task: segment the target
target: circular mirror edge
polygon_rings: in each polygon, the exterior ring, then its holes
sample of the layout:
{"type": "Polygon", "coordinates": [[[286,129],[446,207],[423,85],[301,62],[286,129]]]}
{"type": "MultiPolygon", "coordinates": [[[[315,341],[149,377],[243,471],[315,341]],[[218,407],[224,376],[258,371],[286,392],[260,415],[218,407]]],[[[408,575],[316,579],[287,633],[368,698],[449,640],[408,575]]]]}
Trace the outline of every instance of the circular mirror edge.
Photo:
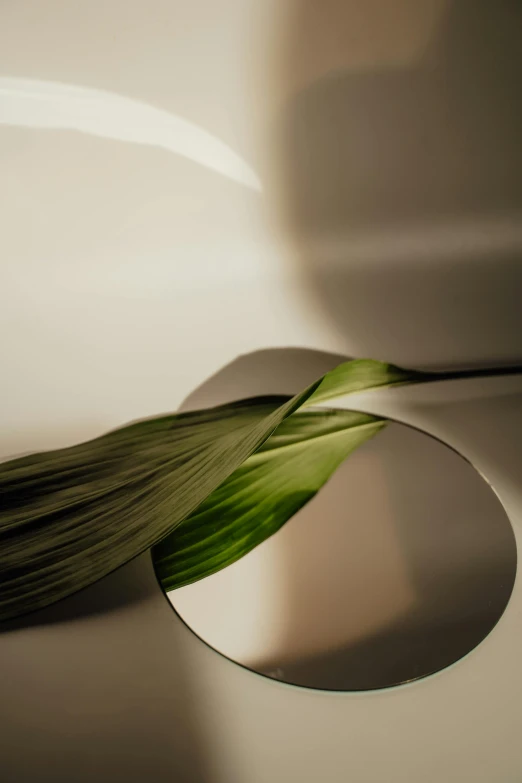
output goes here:
{"type": "MultiPolygon", "coordinates": [[[[515,566],[510,590],[504,607],[485,635],[465,653],[446,665],[429,670],[415,677],[396,683],[368,688],[353,688],[347,689],[332,687],[320,687],[276,678],[234,659],[214,646],[200,635],[184,618],[169,598],[169,593],[174,592],[165,589],[157,573],[153,553],[153,548],[149,549],[154,576],[161,592],[168,606],[182,624],[196,640],[228,663],[277,686],[317,693],[344,696],[355,696],[375,694],[404,688],[434,677],[443,675],[455,667],[464,663],[468,657],[477,651],[495,630],[503,618],[511,601],[516,582],[519,576],[519,563],[517,541],[514,527],[509,514],[499,493],[489,478],[475,465],[473,461],[457,448],[440,437],[424,429],[418,425],[414,425],[399,418],[366,411],[360,408],[354,409],[343,408],[343,410],[374,416],[381,415],[387,422],[405,427],[427,437],[448,449],[470,466],[492,492],[508,524],[512,539],[515,566]]],[[[323,410],[329,409],[326,405],[323,410]]]]}

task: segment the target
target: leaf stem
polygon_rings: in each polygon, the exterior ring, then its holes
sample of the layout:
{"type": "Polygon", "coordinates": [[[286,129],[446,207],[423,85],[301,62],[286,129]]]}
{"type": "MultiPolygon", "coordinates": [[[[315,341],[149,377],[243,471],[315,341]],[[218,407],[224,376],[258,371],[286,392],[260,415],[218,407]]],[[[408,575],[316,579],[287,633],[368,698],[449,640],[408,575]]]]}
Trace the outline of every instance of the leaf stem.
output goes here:
{"type": "Polygon", "coordinates": [[[493,377],[517,375],[522,375],[522,364],[518,365],[502,366],[487,368],[480,368],[437,372],[427,371],[424,374],[429,377],[424,380],[430,382],[464,379],[470,378],[493,377]]]}

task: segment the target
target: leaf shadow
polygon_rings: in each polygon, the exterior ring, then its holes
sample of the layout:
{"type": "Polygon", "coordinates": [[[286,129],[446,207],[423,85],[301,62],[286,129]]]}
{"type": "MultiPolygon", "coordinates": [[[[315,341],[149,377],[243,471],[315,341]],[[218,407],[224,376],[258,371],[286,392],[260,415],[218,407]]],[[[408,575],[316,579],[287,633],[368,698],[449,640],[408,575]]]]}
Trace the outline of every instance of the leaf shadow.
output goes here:
{"type": "Polygon", "coordinates": [[[66,623],[83,618],[95,617],[120,610],[128,606],[150,600],[159,594],[158,586],[151,569],[149,551],[120,567],[101,580],[53,604],[20,617],[0,623],[0,634],[25,628],[66,623]]]}

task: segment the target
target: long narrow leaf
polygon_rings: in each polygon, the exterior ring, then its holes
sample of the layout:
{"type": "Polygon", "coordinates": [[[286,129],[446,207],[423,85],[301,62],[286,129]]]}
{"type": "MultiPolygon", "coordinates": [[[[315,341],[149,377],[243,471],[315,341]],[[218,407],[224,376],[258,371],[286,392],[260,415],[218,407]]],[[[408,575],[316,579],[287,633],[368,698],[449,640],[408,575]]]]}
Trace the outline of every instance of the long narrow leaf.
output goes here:
{"type": "MultiPolygon", "coordinates": [[[[315,492],[362,433],[369,434],[373,425],[364,430],[347,417],[344,436],[340,414],[334,423],[330,412],[304,412],[287,431],[281,430],[264,451],[258,451],[273,432],[303,405],[316,405],[356,390],[423,380],[423,376],[377,362],[355,361],[340,366],[295,397],[256,398],[203,411],[173,415],[136,423],[78,446],[17,459],[0,465],[0,619],[6,619],[46,606],[89,585],[163,539],[184,520],[183,536],[193,528],[200,545],[197,556],[201,566],[193,558],[182,563],[186,574],[210,573],[241,555],[267,535],[254,532],[262,517],[249,514],[250,539],[239,529],[242,544],[233,549],[226,538],[235,534],[231,527],[220,537],[222,549],[216,550],[216,539],[208,538],[208,525],[199,532],[201,504],[208,500],[207,511],[214,508],[216,490],[228,498],[228,521],[235,498],[224,484],[230,477],[231,486],[242,485],[243,498],[261,491],[258,500],[267,495],[256,483],[266,472],[273,475],[288,462],[293,466],[291,499],[279,488],[280,503],[288,510],[265,525],[265,531],[274,530],[315,492]],[[313,476],[305,443],[314,427],[325,469],[313,476]],[[234,474],[255,451],[256,455],[239,475],[234,474]],[[308,435],[301,444],[300,427],[308,435]],[[291,440],[284,449],[281,438],[291,440]]],[[[173,579],[171,544],[177,552],[178,543],[171,540],[161,551],[168,562],[169,579],[173,579]]],[[[219,512],[216,508],[213,524],[220,525],[219,512]]]]}

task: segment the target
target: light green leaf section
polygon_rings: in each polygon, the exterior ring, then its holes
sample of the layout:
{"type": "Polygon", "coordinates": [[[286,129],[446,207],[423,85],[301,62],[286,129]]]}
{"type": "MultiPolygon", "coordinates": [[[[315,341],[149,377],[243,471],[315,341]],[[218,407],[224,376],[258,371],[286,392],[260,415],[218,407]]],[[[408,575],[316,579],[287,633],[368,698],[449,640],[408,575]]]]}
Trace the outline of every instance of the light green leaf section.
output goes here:
{"type": "Polygon", "coordinates": [[[173,572],[175,558],[184,555],[178,566],[189,582],[232,562],[280,527],[323,484],[346,454],[383,425],[379,420],[362,421],[345,411],[307,411],[287,419],[304,405],[323,404],[353,391],[422,380],[423,376],[377,362],[357,361],[342,364],[296,397],[257,398],[206,410],[161,417],[132,424],[79,446],[19,458],[0,465],[0,621],[44,607],[91,584],[165,538],[183,522],[182,534],[183,548],[171,535],[159,551],[158,569],[172,585],[181,581],[173,572]],[[276,497],[278,510],[266,517],[269,508],[275,508],[276,497]],[[208,534],[213,524],[216,537],[208,534]],[[261,503],[264,514],[255,512],[261,503]],[[277,430],[273,440],[264,443],[277,430]]]}
{"type": "Polygon", "coordinates": [[[422,372],[404,370],[396,366],[373,360],[360,359],[343,363],[323,376],[315,389],[305,401],[303,407],[328,403],[340,398],[348,394],[372,389],[396,386],[408,383],[423,382],[432,376],[422,372]]]}
{"type": "Polygon", "coordinates": [[[153,549],[153,558],[157,575],[164,589],[168,591],[191,583],[216,572],[238,560],[272,535],[315,495],[349,454],[385,426],[387,422],[379,418],[349,411],[332,411],[298,412],[284,421],[264,445],[244,463],[186,519],[168,536],[153,549]]]}

